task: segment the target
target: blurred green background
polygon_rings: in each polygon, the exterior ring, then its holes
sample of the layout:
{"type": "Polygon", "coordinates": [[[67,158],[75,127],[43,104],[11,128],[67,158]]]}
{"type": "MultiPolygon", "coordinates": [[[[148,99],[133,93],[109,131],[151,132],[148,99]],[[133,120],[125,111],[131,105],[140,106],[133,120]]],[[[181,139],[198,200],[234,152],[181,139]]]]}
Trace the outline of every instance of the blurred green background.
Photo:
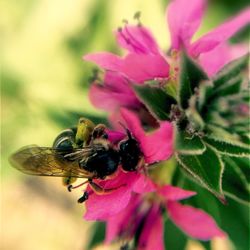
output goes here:
{"type": "MultiPolygon", "coordinates": [[[[7,159],[10,154],[22,146],[30,144],[37,144],[43,146],[50,146],[58,133],[63,129],[74,125],[82,113],[90,117],[95,116],[105,120],[105,113],[94,109],[89,102],[87,95],[89,82],[94,66],[81,60],[81,56],[87,53],[97,51],[110,51],[121,54],[123,53],[116,44],[113,35],[113,31],[122,25],[122,20],[126,19],[133,24],[133,16],[136,11],[141,11],[143,24],[151,29],[161,47],[167,51],[169,44],[169,37],[165,20],[165,8],[168,1],[164,0],[73,0],[9,0],[1,2],[2,61],[1,66],[1,191],[1,249],[9,249],[27,250],[31,249],[42,250],[86,249],[87,244],[91,236],[92,223],[83,221],[84,206],[76,204],[76,200],[80,195],[80,189],[70,194],[61,185],[61,180],[56,178],[43,178],[26,176],[11,168],[7,159]]],[[[209,1],[209,6],[202,27],[196,35],[198,36],[221,22],[247,5],[247,1],[219,0],[209,1]]]]}

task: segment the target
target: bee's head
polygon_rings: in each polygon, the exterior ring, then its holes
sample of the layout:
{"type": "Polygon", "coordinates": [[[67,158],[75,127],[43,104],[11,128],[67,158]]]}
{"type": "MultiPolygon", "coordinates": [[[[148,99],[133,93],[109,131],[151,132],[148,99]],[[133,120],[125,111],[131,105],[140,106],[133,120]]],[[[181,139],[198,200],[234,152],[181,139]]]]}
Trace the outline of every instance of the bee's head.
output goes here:
{"type": "Polygon", "coordinates": [[[133,137],[131,132],[129,129],[125,128],[126,130],[127,138],[121,141],[120,142],[118,146],[121,159],[121,164],[124,171],[136,171],[137,169],[138,163],[142,156],[142,151],[141,153],[139,142],[133,137]]]}

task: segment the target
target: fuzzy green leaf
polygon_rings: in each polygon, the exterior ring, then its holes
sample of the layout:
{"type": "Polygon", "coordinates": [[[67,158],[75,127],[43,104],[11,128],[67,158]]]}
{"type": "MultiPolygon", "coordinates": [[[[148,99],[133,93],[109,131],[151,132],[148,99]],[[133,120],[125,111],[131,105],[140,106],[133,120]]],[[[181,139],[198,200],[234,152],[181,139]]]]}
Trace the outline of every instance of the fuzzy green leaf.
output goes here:
{"type": "Polygon", "coordinates": [[[212,94],[213,92],[213,83],[210,81],[203,81],[199,86],[199,88],[198,93],[199,91],[197,107],[200,112],[202,112],[203,109],[206,108],[207,101],[212,94]]]}
{"type": "Polygon", "coordinates": [[[230,95],[235,95],[239,93],[241,89],[242,77],[239,75],[235,76],[237,77],[232,78],[223,84],[222,84],[213,90],[212,96],[213,98],[216,97],[218,98],[223,97],[230,95]]]}
{"type": "Polygon", "coordinates": [[[225,83],[226,82],[238,75],[239,73],[248,67],[249,54],[245,55],[240,58],[233,61],[228,64],[220,71],[218,73],[214,78],[213,80],[215,88],[219,87],[225,83]]]}
{"type": "Polygon", "coordinates": [[[230,156],[245,157],[250,155],[250,147],[246,146],[248,145],[231,143],[224,141],[219,140],[209,137],[205,137],[204,140],[206,143],[213,147],[219,152],[222,154],[228,155],[230,156]]]}
{"type": "Polygon", "coordinates": [[[190,108],[186,109],[186,115],[191,126],[195,131],[202,131],[204,129],[205,125],[203,118],[199,112],[198,113],[197,106],[197,97],[196,95],[192,95],[189,101],[189,107],[190,108]]]}
{"type": "Polygon", "coordinates": [[[245,160],[241,161],[237,160],[240,158],[230,157],[223,157],[223,161],[225,165],[225,169],[223,175],[223,184],[222,182],[223,189],[226,195],[239,202],[241,202],[245,204],[250,204],[250,193],[249,186],[247,178],[249,178],[250,170],[249,163],[249,159],[245,158],[245,160]]]}
{"type": "Polygon", "coordinates": [[[152,114],[154,116],[158,119],[161,120],[167,120],[171,119],[169,117],[172,104],[176,104],[176,100],[171,96],[164,92],[162,89],[146,85],[142,86],[134,86],[134,88],[138,96],[152,114]]]}
{"type": "Polygon", "coordinates": [[[175,144],[175,148],[176,150],[179,154],[190,155],[199,155],[203,153],[206,149],[206,147],[205,145],[198,136],[191,136],[186,133],[182,131],[178,131],[176,130],[175,144]]]}
{"type": "Polygon", "coordinates": [[[183,109],[187,109],[188,107],[190,97],[195,93],[195,89],[199,86],[199,83],[203,81],[208,79],[207,75],[202,70],[199,65],[198,65],[184,53],[183,52],[181,59],[180,73],[179,82],[179,100],[180,104],[183,109]]]}
{"type": "Polygon", "coordinates": [[[176,158],[180,165],[193,179],[197,181],[206,188],[217,197],[220,201],[225,202],[225,198],[222,189],[222,175],[224,168],[223,162],[218,154],[211,148],[207,147],[206,151],[200,155],[184,155],[176,153],[176,158]]]}

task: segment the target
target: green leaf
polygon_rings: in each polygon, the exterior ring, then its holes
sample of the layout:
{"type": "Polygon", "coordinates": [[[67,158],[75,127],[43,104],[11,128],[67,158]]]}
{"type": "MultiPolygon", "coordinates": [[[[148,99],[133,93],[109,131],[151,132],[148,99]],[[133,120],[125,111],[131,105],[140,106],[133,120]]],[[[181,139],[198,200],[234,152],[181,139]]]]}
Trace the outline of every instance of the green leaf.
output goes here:
{"type": "Polygon", "coordinates": [[[206,151],[201,155],[184,155],[176,153],[176,158],[180,165],[191,177],[216,196],[220,201],[225,203],[225,199],[224,195],[222,191],[222,175],[224,168],[223,162],[218,154],[211,148],[207,147],[206,151]]]}
{"type": "Polygon", "coordinates": [[[173,224],[171,220],[167,218],[164,225],[164,244],[166,249],[176,250],[185,249],[187,242],[188,239],[186,235],[177,227],[173,224]]]}
{"type": "Polygon", "coordinates": [[[103,222],[95,222],[94,227],[94,231],[91,239],[88,245],[87,249],[90,250],[97,245],[103,242],[105,237],[105,223],[103,222]]]}
{"type": "Polygon", "coordinates": [[[213,83],[210,81],[202,81],[204,82],[200,83],[198,93],[199,93],[198,98],[197,108],[201,113],[203,109],[207,107],[207,101],[212,94],[213,92],[213,83]]]}
{"type": "Polygon", "coordinates": [[[180,154],[189,155],[197,155],[201,154],[206,150],[206,146],[205,145],[198,136],[191,136],[186,133],[183,131],[178,131],[176,128],[175,147],[176,151],[180,154]]]}
{"type": "Polygon", "coordinates": [[[249,147],[246,145],[238,143],[233,143],[235,142],[230,143],[226,141],[222,141],[214,138],[208,137],[204,137],[203,140],[208,144],[213,147],[219,152],[222,154],[228,155],[230,156],[245,157],[250,155],[250,147],[249,147]]]}
{"type": "Polygon", "coordinates": [[[202,131],[204,129],[205,125],[204,121],[197,109],[197,97],[196,95],[192,95],[189,101],[189,106],[186,110],[186,115],[188,119],[189,123],[194,130],[197,131],[202,131]]]}
{"type": "Polygon", "coordinates": [[[222,223],[221,224],[222,229],[226,231],[229,237],[230,241],[234,244],[235,248],[233,249],[242,250],[249,250],[250,240],[249,236],[250,230],[249,225],[250,227],[249,207],[243,205],[234,201],[235,200],[228,199],[228,203],[227,206],[222,206],[224,205],[219,204],[221,219],[222,223]]]}
{"type": "Polygon", "coordinates": [[[223,140],[232,141],[230,140],[234,141],[238,139],[238,136],[229,132],[222,127],[217,124],[210,123],[210,124],[208,123],[206,128],[207,128],[209,134],[213,134],[214,139],[215,137],[222,138],[223,140]]]}
{"type": "Polygon", "coordinates": [[[136,85],[134,88],[137,94],[141,100],[146,106],[152,114],[154,116],[160,120],[169,120],[170,118],[171,105],[176,104],[176,100],[171,96],[166,93],[161,89],[160,88],[152,87],[147,85],[141,86],[136,85]]]}
{"type": "Polygon", "coordinates": [[[223,160],[225,165],[225,169],[223,175],[223,180],[222,184],[225,195],[229,196],[230,197],[238,202],[243,202],[241,203],[250,205],[250,193],[248,179],[250,174],[249,159],[245,158],[245,160],[241,161],[237,160],[240,158],[230,157],[223,157],[223,160]]]}
{"type": "Polygon", "coordinates": [[[236,76],[242,71],[248,67],[249,54],[242,56],[242,57],[231,62],[225,66],[224,66],[222,70],[218,72],[218,73],[214,78],[213,80],[215,88],[219,87],[223,84],[236,76]]]}
{"type": "Polygon", "coordinates": [[[217,97],[217,98],[224,97],[230,95],[235,95],[239,93],[241,89],[242,77],[239,75],[235,76],[237,77],[232,78],[226,82],[222,84],[216,88],[214,90],[211,96],[214,98],[217,97]]]}
{"type": "Polygon", "coordinates": [[[179,101],[182,108],[184,109],[188,108],[189,102],[190,97],[195,93],[195,89],[198,87],[200,82],[208,79],[207,75],[202,70],[199,65],[198,65],[184,53],[182,54],[180,70],[179,85],[179,101]]]}
{"type": "Polygon", "coordinates": [[[250,159],[248,158],[233,158],[231,156],[231,159],[233,159],[237,164],[240,168],[244,175],[247,181],[247,183],[250,183],[250,159]]]}

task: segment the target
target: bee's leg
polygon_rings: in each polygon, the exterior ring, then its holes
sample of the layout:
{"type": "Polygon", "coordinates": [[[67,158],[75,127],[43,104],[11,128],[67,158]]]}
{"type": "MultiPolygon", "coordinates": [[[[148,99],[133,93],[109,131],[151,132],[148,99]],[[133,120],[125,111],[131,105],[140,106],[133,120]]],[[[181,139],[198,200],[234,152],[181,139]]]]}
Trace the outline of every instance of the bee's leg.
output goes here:
{"type": "Polygon", "coordinates": [[[86,201],[88,199],[89,195],[89,194],[86,190],[83,195],[81,195],[83,196],[78,199],[78,203],[82,203],[86,201]]]}
{"type": "MultiPolygon", "coordinates": [[[[107,189],[103,188],[99,185],[93,182],[92,179],[88,179],[88,181],[87,181],[90,185],[93,191],[98,194],[100,195],[105,194],[109,194],[121,187],[126,185],[124,184],[119,186],[119,187],[107,189]]],[[[88,191],[85,191],[83,195],[78,199],[78,203],[82,203],[86,201],[89,197],[89,195],[90,195],[88,191]]],[[[77,187],[81,185],[81,184],[77,186],[77,187]]],[[[86,183],[85,181],[84,184],[86,183]]],[[[75,188],[74,186],[73,188],[75,188]]]]}
{"type": "Polygon", "coordinates": [[[124,184],[114,188],[108,188],[106,189],[95,183],[91,180],[89,180],[89,183],[91,187],[95,193],[100,195],[105,194],[109,194],[121,187],[126,185],[124,184]]]}
{"type": "Polygon", "coordinates": [[[77,179],[77,178],[69,176],[71,175],[69,174],[70,175],[66,177],[62,177],[62,183],[63,185],[68,187],[70,184],[74,183],[77,179]]]}
{"type": "Polygon", "coordinates": [[[92,140],[99,138],[108,139],[108,135],[105,130],[106,130],[106,126],[103,124],[98,124],[94,129],[92,133],[92,140]]]}
{"type": "Polygon", "coordinates": [[[84,182],[79,184],[80,185],[75,186],[71,185],[71,184],[67,186],[68,191],[71,192],[73,188],[74,189],[79,188],[81,186],[89,182],[89,180],[88,180],[84,182]]]}

